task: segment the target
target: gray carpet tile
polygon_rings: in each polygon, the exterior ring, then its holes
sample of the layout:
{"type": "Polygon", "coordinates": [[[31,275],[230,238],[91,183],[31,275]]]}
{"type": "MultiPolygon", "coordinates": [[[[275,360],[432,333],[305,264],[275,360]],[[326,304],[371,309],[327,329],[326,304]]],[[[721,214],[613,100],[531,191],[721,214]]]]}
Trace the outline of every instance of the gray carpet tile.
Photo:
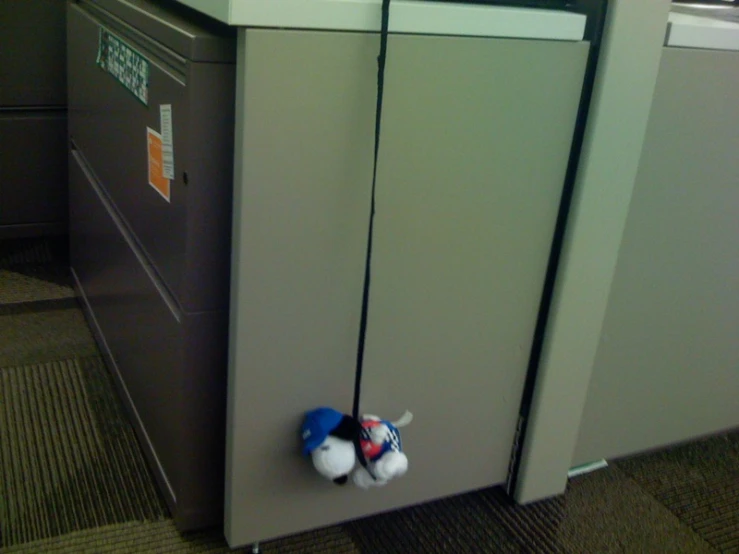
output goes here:
{"type": "Polygon", "coordinates": [[[0,269],[38,264],[52,264],[59,257],[54,255],[56,250],[58,253],[58,247],[53,240],[44,238],[42,239],[31,238],[25,239],[0,240],[0,269]]]}
{"type": "MultiPolygon", "coordinates": [[[[0,315],[9,315],[29,306],[17,306],[57,300],[74,299],[71,274],[68,268],[60,264],[58,260],[65,258],[63,253],[56,254],[52,252],[60,250],[60,246],[52,247],[51,240],[17,241],[0,241],[0,315]]],[[[47,307],[39,306],[34,311],[44,311],[47,307]]]]}
{"type": "Polygon", "coordinates": [[[56,303],[53,309],[44,309],[44,304],[36,305],[29,303],[0,306],[0,367],[16,366],[26,364],[40,363],[55,360],[63,360],[80,356],[90,356],[98,354],[98,350],[85,318],[73,299],[67,301],[56,303]]]}
{"type": "Polygon", "coordinates": [[[617,466],[677,517],[688,525],[720,552],[739,553],[739,431],[681,445],[644,455],[637,456],[617,462],[617,466]]]}
{"type": "Polygon", "coordinates": [[[516,505],[500,487],[479,492],[480,504],[493,515],[494,519],[506,528],[508,532],[522,547],[524,552],[547,554],[556,554],[564,551],[556,540],[556,535],[563,518],[564,497],[559,497],[538,502],[523,506],[516,505]]]}
{"type": "Polygon", "coordinates": [[[72,359],[0,369],[0,427],[3,437],[0,453],[0,468],[2,476],[0,483],[0,525],[2,545],[9,546],[110,524],[138,520],[154,520],[167,517],[167,512],[149,473],[131,427],[126,420],[102,361],[98,356],[87,359],[72,359]]]}
{"type": "Polygon", "coordinates": [[[9,302],[32,301],[47,298],[67,297],[72,295],[71,287],[72,281],[68,265],[68,243],[64,237],[40,238],[0,240],[0,304],[9,302]]]}
{"type": "Polygon", "coordinates": [[[678,518],[617,468],[613,467],[572,479],[563,499],[563,514],[557,529],[556,541],[565,552],[580,553],[667,554],[717,554],[716,550],[683,521],[678,518]]]}
{"type": "Polygon", "coordinates": [[[0,269],[0,304],[31,303],[43,300],[74,298],[74,293],[69,275],[58,271],[33,271],[19,272],[14,270],[0,269]]]}
{"type": "Polygon", "coordinates": [[[387,554],[451,552],[462,554],[487,553],[511,554],[528,552],[523,543],[517,541],[511,523],[498,517],[505,509],[496,490],[457,496],[421,505],[362,519],[346,524],[361,552],[382,552],[387,554]]]}
{"type": "MultiPolygon", "coordinates": [[[[147,467],[135,435],[116,394],[116,390],[69,285],[67,269],[59,265],[65,254],[64,241],[29,240],[10,243],[0,241],[0,514],[0,550],[4,553],[230,553],[220,529],[194,533],[178,534],[147,467]]],[[[265,554],[386,554],[463,553],[542,554],[739,553],[739,432],[616,462],[608,469],[574,478],[563,496],[526,506],[515,506],[500,488],[492,488],[371,517],[262,544],[265,554]]]]}
{"type": "Polygon", "coordinates": [[[718,552],[692,529],[615,467],[572,479],[566,495],[525,506],[514,505],[501,488],[496,487],[346,524],[362,552],[385,552],[389,554],[450,552],[469,553],[527,553],[537,554],[636,553],[714,554],[718,552]]]}
{"type": "MultiPolygon", "coordinates": [[[[146,553],[169,554],[224,554],[231,552],[238,554],[251,552],[251,548],[229,549],[224,539],[218,533],[201,533],[189,535],[183,535],[177,532],[171,519],[152,522],[133,522],[82,531],[43,541],[37,541],[4,549],[5,554],[35,554],[40,552],[58,554],[139,554],[146,553]]],[[[347,534],[339,527],[333,527],[314,533],[308,533],[295,537],[272,542],[261,545],[261,554],[360,554],[347,534]]]]}

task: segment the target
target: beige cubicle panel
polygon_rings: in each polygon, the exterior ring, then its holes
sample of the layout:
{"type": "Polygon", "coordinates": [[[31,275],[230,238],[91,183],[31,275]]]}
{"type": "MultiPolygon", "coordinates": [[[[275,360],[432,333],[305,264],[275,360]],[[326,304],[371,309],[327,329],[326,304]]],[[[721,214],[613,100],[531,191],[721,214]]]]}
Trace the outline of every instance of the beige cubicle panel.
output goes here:
{"type": "Polygon", "coordinates": [[[233,547],[505,481],[540,296],[578,108],[589,46],[588,42],[390,35],[378,181],[376,230],[366,360],[361,399],[361,409],[393,419],[409,408],[416,417],[403,436],[411,467],[408,475],[384,488],[365,492],[324,481],[300,453],[299,427],[305,411],[323,404],[351,412],[371,181],[378,35],[373,33],[254,30],[240,30],[237,148],[227,471],[226,536],[233,547]]]}
{"type": "Polygon", "coordinates": [[[670,2],[666,0],[639,2],[628,0],[610,0],[607,17],[572,203],[537,379],[530,420],[523,446],[518,484],[512,495],[518,502],[528,503],[562,493],[565,489],[595,355],[639,161],[648,116],[655,85],[670,2]]]}
{"type": "Polygon", "coordinates": [[[739,426],[739,106],[735,100],[739,84],[739,52],[664,47],[661,64],[640,164],[574,456],[574,463],[623,456],[739,426]]]}

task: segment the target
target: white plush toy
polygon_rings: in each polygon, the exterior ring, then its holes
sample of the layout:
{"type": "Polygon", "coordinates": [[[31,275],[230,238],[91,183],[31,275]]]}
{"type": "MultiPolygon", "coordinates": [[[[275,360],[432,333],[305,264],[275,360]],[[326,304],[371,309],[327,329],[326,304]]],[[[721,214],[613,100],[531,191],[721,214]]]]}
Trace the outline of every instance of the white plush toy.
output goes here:
{"type": "Polygon", "coordinates": [[[408,411],[397,421],[393,422],[369,415],[356,419],[330,408],[323,407],[307,412],[302,428],[303,449],[304,455],[310,455],[314,466],[320,474],[338,484],[345,485],[350,474],[354,483],[361,488],[386,485],[391,479],[404,475],[408,468],[408,459],[403,451],[399,428],[408,425],[412,420],[412,414],[408,411]],[[360,465],[355,469],[358,460],[360,465]]]}

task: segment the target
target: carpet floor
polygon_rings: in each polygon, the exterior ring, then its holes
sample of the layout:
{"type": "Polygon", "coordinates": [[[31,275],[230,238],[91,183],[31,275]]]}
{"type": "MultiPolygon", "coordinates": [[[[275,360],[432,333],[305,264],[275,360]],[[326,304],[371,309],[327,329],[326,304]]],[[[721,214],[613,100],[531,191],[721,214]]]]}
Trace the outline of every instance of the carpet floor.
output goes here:
{"type": "MultiPolygon", "coordinates": [[[[64,243],[47,240],[0,241],[0,522],[0,553],[229,553],[220,530],[178,534],[154,482],[97,347],[74,296],[66,264],[64,243]]],[[[411,554],[460,553],[739,553],[739,433],[731,433],[612,463],[608,468],[572,479],[565,495],[524,507],[514,505],[498,487],[471,493],[263,544],[264,553],[411,554]]]]}

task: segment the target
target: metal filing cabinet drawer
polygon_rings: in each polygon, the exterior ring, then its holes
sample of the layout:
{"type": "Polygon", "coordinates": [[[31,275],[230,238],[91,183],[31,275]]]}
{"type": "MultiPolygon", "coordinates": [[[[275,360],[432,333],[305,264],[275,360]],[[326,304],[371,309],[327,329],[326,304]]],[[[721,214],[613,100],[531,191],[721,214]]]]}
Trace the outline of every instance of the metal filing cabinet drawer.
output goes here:
{"type": "Polygon", "coordinates": [[[66,148],[67,118],[63,111],[36,111],[14,110],[5,112],[0,111],[0,192],[0,225],[25,226],[58,223],[66,213],[66,148]]]}
{"type": "Polygon", "coordinates": [[[66,120],[65,23],[66,0],[0,0],[0,238],[61,234],[66,232],[67,214],[66,120]]]}
{"type": "Polygon", "coordinates": [[[210,30],[193,22],[186,12],[165,10],[161,4],[142,0],[81,0],[68,5],[68,31],[70,174],[70,259],[78,291],[147,458],[180,530],[188,530],[223,523],[225,450],[225,392],[227,351],[235,77],[233,33],[225,26],[210,30]],[[166,147],[161,105],[171,106],[174,174],[165,188],[158,174],[151,178],[150,166],[161,172],[164,148],[152,156],[149,129],[166,147]],[[127,75],[148,66],[148,76],[135,86],[127,75]]]}
{"type": "Polygon", "coordinates": [[[185,528],[218,523],[221,517],[223,488],[222,484],[225,415],[222,399],[225,393],[225,375],[227,328],[221,312],[183,313],[174,310],[156,279],[142,262],[133,238],[127,233],[80,152],[73,149],[70,159],[70,211],[71,259],[75,277],[81,288],[88,315],[100,343],[104,345],[106,360],[114,375],[155,476],[179,526],[185,528]]]}
{"type": "Polygon", "coordinates": [[[70,135],[89,161],[113,202],[167,287],[185,309],[212,309],[225,307],[227,302],[233,136],[234,44],[226,27],[224,36],[218,36],[142,1],[101,1],[82,2],[72,8],[69,17],[70,135]],[[145,104],[97,63],[101,30],[110,33],[144,58],[149,67],[148,98],[145,104]],[[174,174],[167,199],[149,184],[148,167],[147,128],[161,133],[160,105],[171,105],[173,125],[174,174]]]}
{"type": "Polygon", "coordinates": [[[64,22],[65,0],[0,0],[0,106],[6,107],[55,106],[63,107],[66,103],[65,59],[64,54],[65,32],[64,22]]]}

